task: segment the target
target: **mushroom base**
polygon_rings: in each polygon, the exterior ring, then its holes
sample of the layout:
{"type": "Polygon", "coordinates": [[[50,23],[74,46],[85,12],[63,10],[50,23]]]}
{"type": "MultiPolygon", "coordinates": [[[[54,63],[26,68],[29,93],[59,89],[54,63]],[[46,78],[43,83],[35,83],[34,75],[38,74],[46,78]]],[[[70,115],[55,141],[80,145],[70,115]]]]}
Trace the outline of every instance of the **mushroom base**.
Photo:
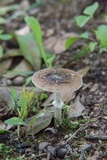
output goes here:
{"type": "Polygon", "coordinates": [[[64,104],[61,99],[61,94],[59,93],[54,93],[55,97],[55,98],[52,104],[54,105],[54,115],[55,119],[59,121],[61,124],[62,118],[62,108],[64,105],[64,104]]]}
{"type": "Polygon", "coordinates": [[[59,122],[60,124],[62,121],[62,109],[54,107],[54,116],[55,120],[59,122]]]}

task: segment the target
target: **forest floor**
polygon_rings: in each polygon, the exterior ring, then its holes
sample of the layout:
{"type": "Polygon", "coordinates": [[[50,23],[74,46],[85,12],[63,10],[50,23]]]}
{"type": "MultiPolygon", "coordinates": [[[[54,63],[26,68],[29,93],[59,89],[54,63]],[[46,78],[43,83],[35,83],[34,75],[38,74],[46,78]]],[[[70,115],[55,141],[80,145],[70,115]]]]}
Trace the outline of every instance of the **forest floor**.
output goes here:
{"type": "MultiPolygon", "coordinates": [[[[84,1],[80,6],[81,0],[73,2],[68,0],[67,2],[54,0],[46,1],[37,1],[39,2],[25,0],[24,2],[12,0],[7,3],[4,0],[4,5],[0,0],[1,6],[16,5],[16,10],[12,10],[7,12],[3,15],[7,21],[3,24],[1,24],[1,29],[3,29],[4,33],[11,34],[15,37],[7,41],[1,41],[4,51],[2,58],[0,60],[0,160],[58,160],[62,159],[67,160],[107,160],[107,86],[107,49],[100,54],[98,49],[89,52],[85,54],[81,54],[85,51],[83,48],[87,47],[88,41],[82,39],[73,44],[69,49],[65,50],[65,39],[72,37],[77,36],[86,31],[92,33],[93,26],[91,22],[87,23],[83,28],[79,28],[76,24],[75,20],[78,15],[82,14],[83,9],[93,2],[88,3],[84,1]],[[41,69],[46,68],[46,67],[42,59],[41,65],[36,67],[26,61],[26,55],[21,55],[22,51],[20,46],[28,43],[19,40],[21,35],[26,35],[29,31],[27,24],[25,24],[24,17],[29,16],[27,15],[37,18],[41,26],[45,50],[50,50],[51,54],[55,54],[55,59],[52,65],[56,68],[58,67],[70,69],[78,72],[83,78],[83,85],[73,96],[69,95],[65,96],[66,109],[63,109],[63,119],[61,125],[55,126],[54,121],[50,109],[52,107],[51,102],[53,98],[53,94],[41,91],[32,85],[31,78],[34,72],[41,69]],[[20,95],[24,96],[24,89],[27,90],[28,97],[32,91],[36,94],[36,99],[31,100],[33,101],[25,122],[43,110],[44,116],[39,115],[36,119],[36,123],[33,124],[33,135],[30,126],[20,126],[20,137],[17,136],[18,130],[16,125],[10,125],[5,123],[5,120],[14,117],[18,117],[18,110],[16,106],[11,109],[10,108],[13,104],[13,100],[19,101],[20,95]],[[12,98],[11,91],[15,95],[18,96],[13,99],[12,98]],[[10,91],[13,87],[15,89],[10,91]],[[80,56],[77,55],[81,52],[80,56]]],[[[103,18],[106,13],[106,8],[101,4],[95,16],[94,22],[96,27],[102,24],[107,25],[107,21],[103,18]]],[[[29,53],[32,48],[33,44],[29,50],[29,53]]],[[[19,111],[22,104],[19,105],[19,111]]],[[[25,95],[25,100],[28,100],[25,95]]],[[[24,51],[27,51],[26,47],[24,51]]]]}

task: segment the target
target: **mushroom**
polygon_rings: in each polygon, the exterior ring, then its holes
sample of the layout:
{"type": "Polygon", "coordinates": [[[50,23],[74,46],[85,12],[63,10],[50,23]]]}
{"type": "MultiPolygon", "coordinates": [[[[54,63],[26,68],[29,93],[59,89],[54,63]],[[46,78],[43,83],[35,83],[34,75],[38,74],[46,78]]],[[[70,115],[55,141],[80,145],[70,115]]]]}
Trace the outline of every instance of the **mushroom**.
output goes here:
{"type": "Polygon", "coordinates": [[[57,119],[60,123],[61,121],[61,119],[62,109],[64,105],[63,100],[62,102],[61,95],[65,92],[74,92],[79,89],[82,85],[83,84],[82,79],[82,78],[78,73],[74,71],[69,69],[59,68],[46,68],[48,69],[43,69],[39,71],[38,71],[33,75],[32,80],[33,84],[37,87],[41,89],[46,91],[53,92],[55,96],[54,100],[52,104],[54,105],[54,115],[55,119],[57,119]]]}

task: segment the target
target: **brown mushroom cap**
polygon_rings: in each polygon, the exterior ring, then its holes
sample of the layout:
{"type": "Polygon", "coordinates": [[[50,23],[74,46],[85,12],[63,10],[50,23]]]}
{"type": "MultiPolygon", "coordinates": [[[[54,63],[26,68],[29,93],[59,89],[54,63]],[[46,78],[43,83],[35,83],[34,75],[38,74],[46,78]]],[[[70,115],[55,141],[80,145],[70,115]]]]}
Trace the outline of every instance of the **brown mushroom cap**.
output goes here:
{"type": "Polygon", "coordinates": [[[74,71],[69,69],[57,68],[58,69],[52,68],[48,68],[46,69],[45,69],[38,71],[33,75],[32,80],[33,84],[37,87],[43,90],[51,92],[59,92],[57,93],[68,92],[73,91],[73,92],[77,90],[82,86],[83,82],[82,83],[82,78],[78,73],[74,71]]]}

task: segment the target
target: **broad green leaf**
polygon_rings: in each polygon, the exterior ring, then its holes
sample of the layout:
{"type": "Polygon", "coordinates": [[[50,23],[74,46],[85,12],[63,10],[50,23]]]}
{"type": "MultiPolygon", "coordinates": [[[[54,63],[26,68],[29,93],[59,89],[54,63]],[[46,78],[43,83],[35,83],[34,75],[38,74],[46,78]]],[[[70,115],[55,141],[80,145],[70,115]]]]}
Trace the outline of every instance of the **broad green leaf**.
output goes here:
{"type": "Polygon", "coordinates": [[[107,47],[107,26],[106,25],[103,25],[99,26],[98,30],[95,30],[95,33],[97,38],[100,42],[100,47],[103,48],[107,47]]]}
{"type": "Polygon", "coordinates": [[[99,43],[95,42],[90,42],[89,45],[90,51],[93,52],[95,48],[95,46],[99,43]]]}
{"type": "Polygon", "coordinates": [[[9,40],[13,37],[11,35],[7,34],[2,34],[4,35],[0,35],[0,39],[3,40],[9,40]]]}
{"type": "Polygon", "coordinates": [[[68,38],[66,41],[65,46],[67,50],[73,43],[75,43],[78,39],[78,37],[71,37],[73,38],[68,38]]]}
{"type": "Polygon", "coordinates": [[[33,69],[39,70],[41,67],[41,62],[40,51],[37,43],[35,37],[34,39],[34,35],[31,33],[21,36],[23,35],[17,35],[17,38],[22,54],[27,61],[35,68],[33,69]]]}
{"type": "Polygon", "coordinates": [[[2,58],[3,54],[3,49],[1,44],[0,46],[0,58],[2,58]]]}
{"type": "Polygon", "coordinates": [[[14,125],[27,125],[23,120],[17,117],[12,117],[12,118],[5,120],[6,125],[7,124],[14,125]]]}
{"type": "Polygon", "coordinates": [[[80,38],[89,39],[89,35],[88,32],[85,32],[83,33],[79,36],[80,38]]]}
{"type": "Polygon", "coordinates": [[[81,15],[76,18],[76,22],[79,27],[83,27],[89,20],[91,17],[89,16],[81,15]]]}
{"type": "Polygon", "coordinates": [[[43,46],[42,38],[42,34],[40,25],[37,19],[36,18],[27,16],[26,18],[25,16],[25,20],[28,25],[29,25],[32,30],[38,44],[40,51],[41,56],[44,60],[45,63],[47,67],[50,67],[47,62],[47,60],[43,46]]]}
{"type": "Polygon", "coordinates": [[[100,3],[96,2],[95,3],[87,7],[83,12],[83,13],[92,17],[99,6],[99,4],[100,3]]]}
{"type": "Polygon", "coordinates": [[[41,45],[42,45],[42,34],[41,30],[40,25],[37,19],[33,17],[25,17],[25,20],[28,25],[29,25],[33,32],[36,38],[37,42],[41,45]]]}

